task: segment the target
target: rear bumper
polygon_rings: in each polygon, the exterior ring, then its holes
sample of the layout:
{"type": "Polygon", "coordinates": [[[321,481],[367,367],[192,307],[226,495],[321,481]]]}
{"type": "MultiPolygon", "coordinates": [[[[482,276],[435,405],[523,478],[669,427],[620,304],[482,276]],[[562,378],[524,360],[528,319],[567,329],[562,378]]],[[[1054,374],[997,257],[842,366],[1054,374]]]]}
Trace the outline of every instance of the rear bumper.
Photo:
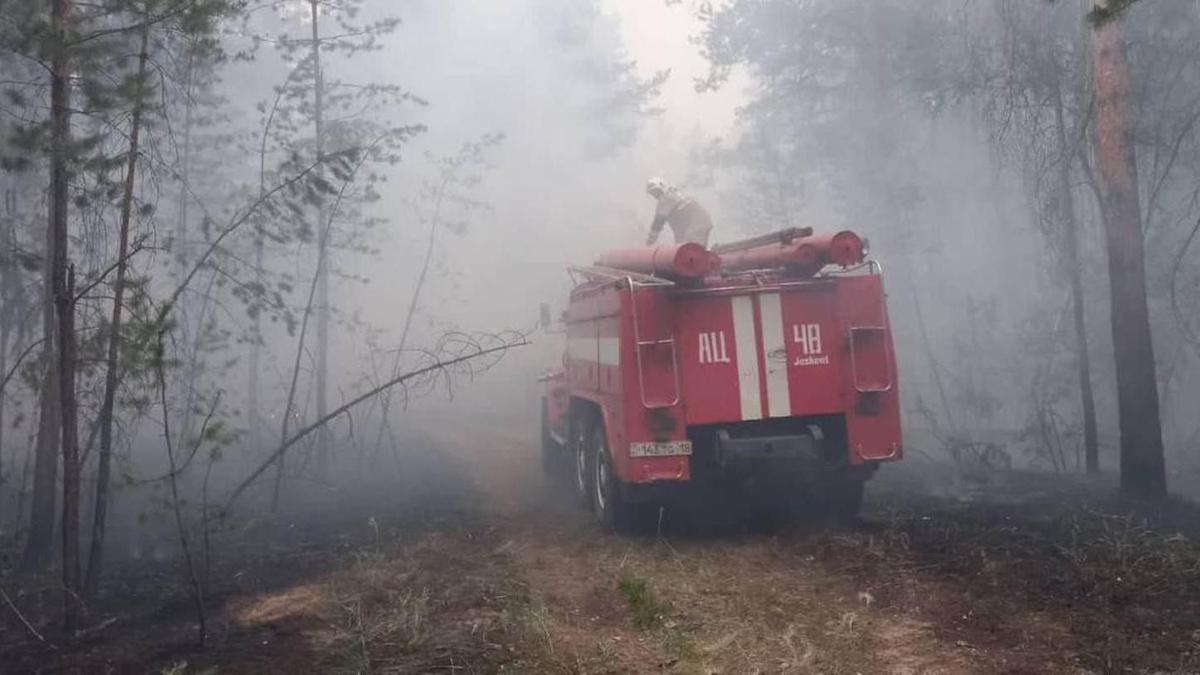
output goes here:
{"type": "Polygon", "coordinates": [[[811,435],[786,435],[744,438],[733,438],[723,429],[716,434],[715,445],[715,457],[716,463],[723,466],[731,464],[784,461],[795,462],[817,462],[821,456],[819,441],[811,435]]]}

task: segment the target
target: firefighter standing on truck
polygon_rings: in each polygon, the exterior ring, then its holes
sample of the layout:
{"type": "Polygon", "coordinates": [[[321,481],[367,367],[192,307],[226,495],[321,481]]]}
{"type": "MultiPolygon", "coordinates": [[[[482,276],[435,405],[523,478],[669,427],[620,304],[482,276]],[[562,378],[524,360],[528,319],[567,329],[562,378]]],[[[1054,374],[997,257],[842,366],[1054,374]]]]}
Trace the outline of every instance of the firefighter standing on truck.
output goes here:
{"type": "Polygon", "coordinates": [[[647,183],[646,192],[657,200],[655,215],[646,244],[651,246],[656,242],[665,223],[670,226],[677,244],[693,242],[707,247],[709,236],[713,226],[710,215],[700,204],[660,178],[652,178],[647,183]]]}

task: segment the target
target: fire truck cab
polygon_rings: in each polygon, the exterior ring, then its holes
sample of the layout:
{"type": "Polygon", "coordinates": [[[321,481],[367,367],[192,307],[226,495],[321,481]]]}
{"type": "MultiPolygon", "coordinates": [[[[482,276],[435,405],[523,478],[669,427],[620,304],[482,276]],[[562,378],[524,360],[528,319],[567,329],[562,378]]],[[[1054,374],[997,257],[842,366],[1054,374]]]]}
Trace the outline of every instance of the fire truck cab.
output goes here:
{"type": "Polygon", "coordinates": [[[600,523],[610,527],[623,527],[640,504],[713,499],[718,495],[788,507],[801,503],[842,519],[858,515],[865,483],[881,463],[902,458],[897,369],[879,264],[866,259],[863,241],[851,231],[816,237],[805,227],[707,249],[695,244],[629,249],[605,254],[593,266],[571,269],[575,283],[565,315],[566,341],[563,368],[543,376],[542,419],[542,460],[549,474],[566,476],[600,523]]]}

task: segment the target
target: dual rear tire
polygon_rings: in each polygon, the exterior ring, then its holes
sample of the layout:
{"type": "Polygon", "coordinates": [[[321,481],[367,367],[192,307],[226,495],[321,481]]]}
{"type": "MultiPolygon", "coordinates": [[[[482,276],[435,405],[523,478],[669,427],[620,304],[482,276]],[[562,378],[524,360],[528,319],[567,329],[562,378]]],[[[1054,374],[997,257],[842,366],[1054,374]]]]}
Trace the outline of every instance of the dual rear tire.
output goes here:
{"type": "Polygon", "coordinates": [[[568,476],[574,494],[583,506],[589,510],[600,524],[609,529],[623,526],[627,509],[622,499],[620,481],[613,470],[612,454],[608,444],[603,422],[598,412],[585,409],[573,409],[570,414],[565,445],[556,440],[550,429],[548,405],[543,399],[541,415],[541,457],[544,474],[551,481],[568,476]]]}
{"type": "Polygon", "coordinates": [[[614,471],[611,449],[608,444],[603,422],[593,415],[573,421],[571,440],[573,463],[573,482],[575,494],[582,504],[590,510],[595,520],[607,529],[622,529],[627,526],[629,509],[623,498],[621,482],[614,471]]]}

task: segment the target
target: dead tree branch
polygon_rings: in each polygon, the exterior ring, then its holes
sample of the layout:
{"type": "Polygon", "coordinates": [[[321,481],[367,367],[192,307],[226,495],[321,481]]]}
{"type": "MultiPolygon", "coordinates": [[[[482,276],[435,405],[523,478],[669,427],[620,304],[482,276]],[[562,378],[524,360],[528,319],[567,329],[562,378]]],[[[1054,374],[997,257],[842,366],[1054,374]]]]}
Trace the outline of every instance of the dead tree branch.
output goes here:
{"type": "MultiPolygon", "coordinates": [[[[475,348],[450,358],[444,358],[426,366],[400,375],[364,393],[300,430],[287,439],[246,478],[233,491],[227,501],[224,510],[230,512],[233,502],[269,468],[285,455],[292,446],[309,435],[356,406],[381,394],[402,383],[428,375],[447,374],[452,367],[465,364],[484,357],[498,355],[511,349],[529,344],[525,334],[517,334],[510,339],[490,348],[484,348],[475,341],[475,348]]],[[[472,376],[478,371],[468,370],[472,376]]]]}
{"type": "Polygon", "coordinates": [[[47,640],[28,620],[15,605],[4,590],[0,588],[0,597],[2,597],[9,608],[31,634],[41,642],[53,650],[58,651],[57,646],[47,640]]]}

